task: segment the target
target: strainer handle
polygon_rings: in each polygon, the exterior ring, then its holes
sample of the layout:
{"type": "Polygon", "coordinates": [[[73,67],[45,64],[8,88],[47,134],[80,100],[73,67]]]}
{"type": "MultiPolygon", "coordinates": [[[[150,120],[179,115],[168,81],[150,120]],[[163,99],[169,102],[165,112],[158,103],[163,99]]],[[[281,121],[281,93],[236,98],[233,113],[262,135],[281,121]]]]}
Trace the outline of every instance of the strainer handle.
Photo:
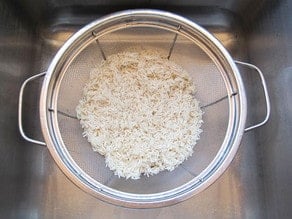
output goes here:
{"type": "Polygon", "coordinates": [[[245,127],[245,132],[247,132],[264,125],[265,124],[266,124],[270,116],[270,101],[269,94],[267,88],[266,82],[263,74],[261,70],[256,66],[252,64],[240,61],[235,60],[234,62],[237,64],[242,65],[249,68],[254,70],[259,74],[261,81],[265,97],[266,107],[266,115],[263,121],[258,123],[258,124],[253,125],[246,128],[245,127]]]}
{"type": "Polygon", "coordinates": [[[23,96],[24,90],[26,86],[29,82],[34,80],[45,75],[46,73],[47,72],[43,72],[36,75],[32,76],[24,81],[20,89],[19,95],[18,112],[18,125],[21,136],[26,140],[32,143],[33,143],[45,146],[46,145],[45,142],[44,142],[37,140],[31,138],[26,135],[23,128],[22,119],[22,110],[23,96]]]}

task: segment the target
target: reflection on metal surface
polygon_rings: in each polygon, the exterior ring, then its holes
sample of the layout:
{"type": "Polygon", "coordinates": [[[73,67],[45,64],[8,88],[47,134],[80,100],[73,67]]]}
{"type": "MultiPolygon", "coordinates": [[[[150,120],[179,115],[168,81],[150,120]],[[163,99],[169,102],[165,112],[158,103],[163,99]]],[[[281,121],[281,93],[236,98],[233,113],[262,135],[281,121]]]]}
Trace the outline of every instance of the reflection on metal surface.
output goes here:
{"type": "Polygon", "coordinates": [[[42,37],[45,42],[57,48],[61,47],[74,33],[73,31],[69,31],[63,30],[65,31],[61,31],[49,33],[45,33],[42,37]]]}

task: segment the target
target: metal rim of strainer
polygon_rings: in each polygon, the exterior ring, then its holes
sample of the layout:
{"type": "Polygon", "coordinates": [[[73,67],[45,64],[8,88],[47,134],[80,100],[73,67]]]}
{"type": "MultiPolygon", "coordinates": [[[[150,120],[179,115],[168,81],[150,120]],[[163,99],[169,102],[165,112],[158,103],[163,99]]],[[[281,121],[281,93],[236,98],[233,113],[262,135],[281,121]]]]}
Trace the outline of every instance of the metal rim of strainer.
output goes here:
{"type": "Polygon", "coordinates": [[[55,161],[59,167],[71,181],[88,193],[104,201],[121,206],[133,208],[151,208],[172,205],[187,199],[203,190],[213,183],[226,169],[233,159],[240,143],[244,130],[247,111],[245,91],[240,74],[234,61],[221,43],[216,38],[203,28],[191,21],[178,15],[171,13],[158,10],[129,10],[115,13],[92,22],[81,29],[70,38],[61,48],[55,56],[49,67],[43,83],[40,101],[40,116],[43,135],[49,150],[55,161]],[[66,70],[72,61],[89,43],[110,32],[117,30],[136,26],[161,28],[183,36],[189,39],[201,47],[209,56],[219,69],[224,80],[228,95],[229,109],[229,118],[227,132],[219,151],[211,163],[197,176],[190,181],[176,188],[164,192],[149,194],[136,194],[119,191],[106,186],[94,180],[78,166],[68,152],[62,139],[58,125],[57,116],[57,104],[58,94],[61,82],[66,70]]]}

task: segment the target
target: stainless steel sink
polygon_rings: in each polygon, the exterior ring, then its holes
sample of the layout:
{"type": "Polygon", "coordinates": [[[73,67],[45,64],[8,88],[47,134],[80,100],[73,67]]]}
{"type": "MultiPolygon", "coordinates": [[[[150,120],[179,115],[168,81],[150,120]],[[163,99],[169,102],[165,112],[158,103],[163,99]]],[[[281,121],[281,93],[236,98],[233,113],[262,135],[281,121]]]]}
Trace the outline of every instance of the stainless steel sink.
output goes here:
{"type": "MultiPolygon", "coordinates": [[[[0,130],[0,215],[4,218],[148,218],[292,218],[292,212],[292,173],[291,150],[292,114],[292,1],[286,0],[234,0],[222,1],[218,0],[176,1],[138,1],[113,1],[45,0],[39,1],[1,0],[0,5],[0,130]],[[127,209],[102,202],[81,191],[59,170],[46,148],[26,142],[20,137],[17,126],[17,112],[18,94],[21,84],[27,77],[46,70],[55,53],[70,36],[85,24],[108,13],[128,8],[157,8],[172,11],[187,17],[206,28],[219,39],[235,59],[247,61],[261,68],[266,78],[271,98],[272,109],[270,121],[263,127],[245,134],[239,150],[231,165],[219,180],[202,193],[182,203],[169,207],[154,209],[127,209]]],[[[31,84],[25,93],[24,110],[24,125],[27,133],[37,139],[42,139],[38,116],[38,102],[41,80],[31,84]]],[[[253,72],[241,69],[245,81],[250,111],[248,113],[248,124],[261,120],[265,112],[263,96],[259,80],[253,72]]]]}

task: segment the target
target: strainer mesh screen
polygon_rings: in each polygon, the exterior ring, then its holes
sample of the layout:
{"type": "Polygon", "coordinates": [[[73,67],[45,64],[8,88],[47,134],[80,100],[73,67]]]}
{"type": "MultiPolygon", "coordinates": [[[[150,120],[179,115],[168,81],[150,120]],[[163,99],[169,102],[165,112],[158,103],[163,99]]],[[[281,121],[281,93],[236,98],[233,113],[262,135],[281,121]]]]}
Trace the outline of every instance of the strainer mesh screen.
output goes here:
{"type": "Polygon", "coordinates": [[[224,139],[227,129],[229,114],[229,108],[226,88],[220,72],[212,60],[199,47],[189,40],[179,35],[176,41],[171,54],[170,59],[184,68],[190,74],[197,89],[196,97],[199,101],[204,112],[201,137],[194,149],[193,155],[174,170],[170,172],[165,171],[153,176],[148,177],[144,176],[138,180],[119,178],[105,165],[104,157],[93,151],[86,138],[82,137],[83,131],[79,122],[76,117],[76,107],[79,101],[82,97],[82,89],[89,78],[89,74],[92,68],[97,68],[103,57],[100,48],[101,47],[106,56],[120,52],[125,51],[130,48],[154,48],[158,50],[167,57],[169,53],[175,34],[169,31],[152,28],[142,27],[132,27],[107,34],[99,38],[99,45],[95,41],[88,45],[75,59],[68,68],[62,80],[58,96],[58,124],[62,139],[69,153],[79,167],[91,177],[95,180],[105,185],[118,190],[131,193],[141,194],[145,194],[161,192],[176,188],[189,181],[195,177],[206,168],[216,155],[224,139]]]}

